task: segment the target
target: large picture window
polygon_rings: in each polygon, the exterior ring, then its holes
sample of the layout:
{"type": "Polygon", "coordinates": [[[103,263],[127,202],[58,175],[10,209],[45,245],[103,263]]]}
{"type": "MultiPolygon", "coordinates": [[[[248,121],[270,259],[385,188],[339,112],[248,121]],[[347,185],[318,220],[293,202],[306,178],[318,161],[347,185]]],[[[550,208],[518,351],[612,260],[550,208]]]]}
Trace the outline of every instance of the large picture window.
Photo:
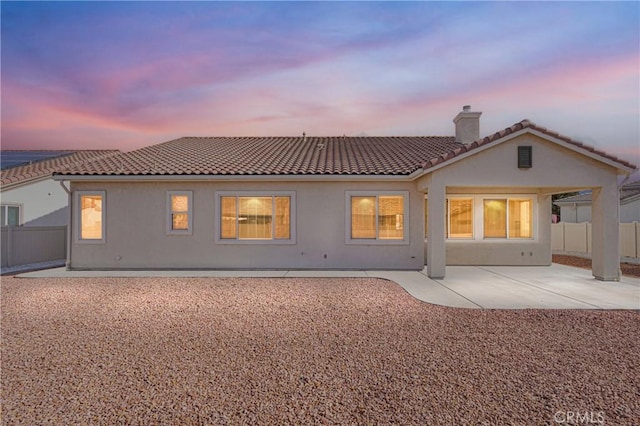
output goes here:
{"type": "Polygon", "coordinates": [[[167,234],[178,235],[188,235],[192,234],[192,191],[167,191],[167,234]]]}
{"type": "MultiPolygon", "coordinates": [[[[516,197],[490,197],[485,198],[481,196],[456,196],[446,198],[446,221],[445,226],[447,239],[534,239],[534,196],[516,197]]],[[[424,206],[425,218],[425,239],[428,235],[427,221],[428,211],[428,202],[426,197],[424,206]]]]}
{"type": "Polygon", "coordinates": [[[104,242],[105,238],[105,191],[94,192],[86,191],[79,191],[77,194],[78,218],[78,241],[83,242],[104,242]]]}
{"type": "Polygon", "coordinates": [[[267,194],[263,193],[239,195],[224,193],[218,195],[220,220],[219,225],[219,239],[225,241],[258,241],[291,242],[293,233],[293,217],[294,193],[288,193],[267,194]]]}
{"type": "Polygon", "coordinates": [[[349,193],[348,197],[349,213],[349,240],[395,241],[404,241],[406,237],[405,220],[408,194],[390,193],[369,194],[363,193],[349,193]]]}

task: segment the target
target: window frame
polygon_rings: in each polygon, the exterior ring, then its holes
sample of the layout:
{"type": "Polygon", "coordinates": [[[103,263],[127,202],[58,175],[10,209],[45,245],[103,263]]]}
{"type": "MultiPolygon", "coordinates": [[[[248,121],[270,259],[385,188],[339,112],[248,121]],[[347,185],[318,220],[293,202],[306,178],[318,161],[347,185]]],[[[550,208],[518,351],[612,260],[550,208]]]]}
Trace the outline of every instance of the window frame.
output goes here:
{"type": "Polygon", "coordinates": [[[267,191],[263,190],[255,191],[246,190],[232,191],[215,191],[214,221],[215,219],[215,243],[223,245],[289,245],[296,244],[297,239],[296,228],[296,191],[279,190],[275,191],[267,191]],[[276,204],[275,197],[289,197],[289,239],[275,238],[275,220],[272,220],[273,237],[270,239],[239,239],[239,233],[238,218],[239,198],[245,198],[248,197],[272,197],[272,218],[275,218],[276,204]],[[236,238],[222,238],[221,220],[222,220],[222,197],[235,197],[236,201],[236,238]]]}
{"type": "Polygon", "coordinates": [[[403,190],[349,190],[345,192],[345,243],[348,245],[408,245],[410,241],[410,210],[409,191],[403,190]],[[403,239],[380,239],[379,230],[379,202],[378,200],[380,196],[401,196],[403,199],[403,216],[402,220],[403,226],[403,239]],[[376,201],[376,215],[375,219],[376,229],[376,238],[352,238],[351,234],[352,226],[352,197],[375,197],[376,201]]]}
{"type": "Polygon", "coordinates": [[[76,208],[74,209],[76,214],[75,227],[75,235],[74,242],[80,244],[106,244],[106,213],[107,209],[106,190],[79,190],[75,192],[75,202],[76,208]],[[82,196],[95,196],[97,195],[101,196],[102,200],[101,223],[101,239],[86,239],[82,238],[82,196]]]}
{"type": "MultiPolygon", "coordinates": [[[[445,200],[456,199],[473,199],[473,223],[472,227],[473,231],[473,238],[451,238],[447,237],[446,228],[450,221],[448,208],[445,208],[445,238],[447,242],[457,243],[474,242],[510,242],[538,241],[539,220],[538,213],[538,196],[532,193],[524,194],[483,193],[481,194],[454,194],[445,197],[445,200]],[[509,216],[508,211],[506,218],[507,234],[507,238],[497,237],[485,237],[484,232],[484,204],[485,200],[506,200],[507,212],[510,200],[528,200],[532,202],[531,213],[531,237],[510,237],[508,228],[509,220],[509,216]]],[[[424,224],[425,234],[424,240],[427,241],[426,229],[426,221],[428,213],[425,209],[424,215],[425,225],[424,224]]],[[[428,195],[423,198],[428,201],[428,195]]]]}
{"type": "Polygon", "coordinates": [[[18,208],[18,224],[16,225],[9,225],[4,223],[0,223],[0,226],[6,227],[9,226],[22,226],[23,224],[23,204],[16,203],[12,203],[8,202],[10,203],[2,203],[0,204],[0,208],[6,212],[4,214],[5,220],[8,220],[9,215],[8,214],[8,208],[11,207],[18,208]]]}
{"type": "Polygon", "coordinates": [[[498,195],[494,196],[490,195],[484,196],[481,201],[481,206],[483,211],[482,216],[483,221],[481,225],[483,227],[482,238],[485,241],[530,241],[537,240],[538,219],[537,212],[537,198],[535,195],[525,194],[512,194],[510,195],[498,195]],[[506,237],[486,237],[484,234],[484,202],[493,200],[505,200],[506,202],[505,222],[506,230],[506,237]],[[532,202],[531,211],[531,237],[514,237],[510,236],[510,228],[509,224],[510,218],[509,207],[512,200],[524,201],[527,200],[532,202]]]}
{"type": "Polygon", "coordinates": [[[476,231],[475,227],[476,221],[476,214],[475,197],[471,196],[455,195],[456,196],[445,197],[445,218],[446,222],[445,227],[445,239],[455,241],[468,241],[476,239],[476,231]],[[451,200],[471,200],[471,216],[472,220],[471,227],[471,237],[450,237],[451,231],[451,200]]]}
{"type": "Polygon", "coordinates": [[[193,191],[189,190],[170,190],[166,192],[166,235],[193,235],[193,191]],[[173,196],[187,196],[188,200],[188,209],[187,213],[188,221],[188,225],[187,229],[173,229],[173,220],[172,199],[173,196]]]}

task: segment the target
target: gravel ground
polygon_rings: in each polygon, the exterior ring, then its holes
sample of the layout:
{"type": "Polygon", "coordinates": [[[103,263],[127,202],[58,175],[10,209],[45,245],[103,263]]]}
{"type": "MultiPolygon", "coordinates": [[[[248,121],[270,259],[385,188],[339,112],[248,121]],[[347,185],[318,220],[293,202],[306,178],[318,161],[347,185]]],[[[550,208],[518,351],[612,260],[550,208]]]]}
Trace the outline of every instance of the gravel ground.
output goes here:
{"type": "Polygon", "coordinates": [[[223,424],[554,424],[579,414],[614,425],[637,424],[640,417],[640,313],[632,311],[468,310],[434,306],[417,301],[395,284],[381,279],[267,279],[163,278],[23,279],[4,277],[1,290],[2,424],[223,424]]]}
{"type": "MultiPolygon", "coordinates": [[[[592,267],[591,259],[574,256],[564,255],[558,255],[554,254],[552,257],[552,261],[555,263],[587,269],[591,269],[592,267]]],[[[631,276],[636,277],[640,277],[640,264],[622,263],[619,265],[623,275],[631,276]]]]}

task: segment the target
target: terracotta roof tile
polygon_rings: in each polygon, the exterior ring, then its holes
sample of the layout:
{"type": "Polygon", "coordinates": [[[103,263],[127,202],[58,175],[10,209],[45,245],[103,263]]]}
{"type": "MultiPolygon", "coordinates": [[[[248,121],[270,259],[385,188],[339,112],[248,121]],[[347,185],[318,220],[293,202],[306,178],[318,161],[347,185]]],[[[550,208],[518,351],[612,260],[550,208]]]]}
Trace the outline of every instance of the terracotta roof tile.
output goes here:
{"type": "Polygon", "coordinates": [[[526,128],[535,130],[630,168],[636,168],[632,164],[534,124],[528,120],[524,120],[510,127],[465,145],[454,141],[454,137],[432,136],[395,137],[186,137],[81,164],[57,173],[63,175],[130,175],[134,176],[161,175],[395,175],[406,176],[418,170],[431,168],[526,128]]]}
{"type": "Polygon", "coordinates": [[[66,169],[80,166],[85,163],[96,159],[105,158],[121,152],[117,150],[83,150],[70,153],[70,154],[42,160],[34,162],[30,164],[20,165],[2,170],[0,183],[4,189],[9,186],[13,186],[49,176],[56,172],[60,172],[66,169]]]}
{"type": "Polygon", "coordinates": [[[186,137],[87,163],[60,173],[66,175],[305,175],[408,175],[420,169],[424,161],[463,146],[451,137],[186,137]]]}

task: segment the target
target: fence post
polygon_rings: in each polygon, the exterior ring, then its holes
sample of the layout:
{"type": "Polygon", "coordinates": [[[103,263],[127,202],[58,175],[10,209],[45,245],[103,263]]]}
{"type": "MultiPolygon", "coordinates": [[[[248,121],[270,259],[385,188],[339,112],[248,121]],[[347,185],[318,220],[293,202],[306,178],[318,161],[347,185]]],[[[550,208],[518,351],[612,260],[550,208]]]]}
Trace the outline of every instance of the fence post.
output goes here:
{"type": "Polygon", "coordinates": [[[7,229],[7,267],[12,267],[13,265],[13,232],[13,226],[8,226],[7,229]]]}
{"type": "Polygon", "coordinates": [[[636,231],[634,237],[635,242],[636,240],[636,259],[640,257],[640,241],[638,241],[640,238],[640,222],[633,222],[634,226],[634,231],[636,231]]]}

